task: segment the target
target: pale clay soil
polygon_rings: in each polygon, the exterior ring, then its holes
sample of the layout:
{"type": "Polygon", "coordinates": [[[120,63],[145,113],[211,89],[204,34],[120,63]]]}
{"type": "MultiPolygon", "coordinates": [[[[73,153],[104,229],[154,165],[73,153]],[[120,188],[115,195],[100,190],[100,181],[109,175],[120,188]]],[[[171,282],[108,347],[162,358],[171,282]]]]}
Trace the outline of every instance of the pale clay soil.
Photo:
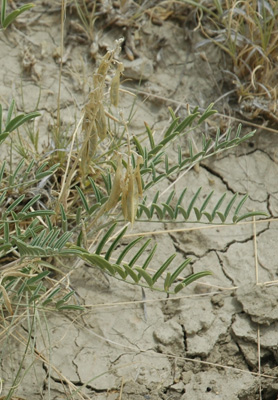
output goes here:
{"type": "MultiPolygon", "coordinates": [[[[83,266],[71,276],[71,283],[80,297],[80,303],[90,306],[82,315],[62,313],[48,315],[47,329],[43,318],[37,328],[36,349],[51,360],[52,368],[28,353],[17,395],[25,400],[81,398],[103,400],[180,400],[258,400],[261,386],[263,400],[276,400],[278,391],[278,323],[278,286],[257,284],[276,280],[278,275],[277,221],[176,232],[168,230],[191,228],[187,225],[172,225],[150,224],[147,229],[165,232],[151,235],[160,247],[155,259],[158,267],[172,253],[177,252],[177,263],[189,256],[193,260],[190,271],[195,272],[210,269],[214,274],[185,289],[176,297],[146,291],[146,301],[143,308],[141,289],[105,278],[93,269],[83,266]],[[258,377],[258,356],[259,352],[262,377],[258,377]],[[74,383],[79,393],[74,393],[74,388],[65,381],[74,383]],[[256,231],[257,248],[253,239],[256,231]]],[[[197,50],[193,48],[200,38],[199,34],[191,32],[187,25],[170,19],[159,25],[153,24],[147,16],[136,31],[141,40],[135,42],[138,53],[135,64],[128,60],[124,51],[119,57],[125,61],[125,86],[135,90],[142,74],[144,78],[139,89],[153,96],[139,95],[135,106],[136,112],[129,129],[132,134],[144,131],[144,120],[159,133],[168,122],[169,116],[167,107],[171,106],[181,116],[185,115],[186,103],[204,108],[225,93],[223,85],[225,61],[217,48],[211,45],[197,50]]],[[[36,1],[37,6],[30,14],[20,17],[19,23],[0,35],[1,103],[6,108],[11,99],[15,97],[18,111],[33,111],[40,95],[38,109],[42,113],[37,123],[40,130],[41,144],[48,143],[48,136],[56,114],[59,66],[57,52],[60,42],[60,22],[59,7],[49,2],[36,1]]],[[[184,187],[188,187],[188,199],[201,185],[204,196],[213,189],[216,199],[227,190],[229,195],[248,192],[250,197],[245,209],[266,211],[274,218],[278,214],[277,181],[277,135],[262,129],[249,143],[201,164],[182,177],[174,187],[178,196],[184,187]]],[[[87,38],[83,44],[73,24],[67,22],[65,28],[65,58],[63,68],[61,99],[61,119],[65,127],[72,126],[81,114],[88,91],[87,83],[99,59],[98,53],[95,61],[90,54],[92,42],[87,38]]],[[[24,351],[24,346],[11,340],[2,353],[0,375],[3,380],[2,396],[7,393],[24,351]]],[[[96,23],[99,54],[113,46],[113,41],[126,33],[120,27],[112,26],[103,31],[96,23]]],[[[129,94],[121,94],[120,108],[127,114],[134,99],[129,94]]],[[[230,112],[227,104],[219,102],[215,107],[222,113],[230,112]]],[[[144,224],[137,224],[129,233],[147,231],[144,224]]],[[[161,184],[161,191],[174,183],[169,180],[161,184]]],[[[68,20],[78,22],[77,16],[68,14],[68,20]]],[[[185,146],[185,139],[181,137],[179,144],[185,146]]],[[[24,333],[24,324],[19,328],[24,333]]],[[[171,154],[175,155],[175,144],[171,154]]],[[[122,244],[128,243],[128,236],[122,244]]]]}

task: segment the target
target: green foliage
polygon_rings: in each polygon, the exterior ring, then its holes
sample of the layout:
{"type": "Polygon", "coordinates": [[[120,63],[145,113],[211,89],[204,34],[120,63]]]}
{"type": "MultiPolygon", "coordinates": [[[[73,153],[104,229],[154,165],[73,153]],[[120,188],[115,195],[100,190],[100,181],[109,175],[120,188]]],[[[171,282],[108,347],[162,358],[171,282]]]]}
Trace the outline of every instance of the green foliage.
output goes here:
{"type": "Polygon", "coordinates": [[[21,114],[17,116],[12,119],[12,117],[14,110],[15,103],[13,99],[8,110],[6,121],[4,129],[2,129],[3,124],[2,117],[2,107],[0,104],[0,144],[8,137],[10,133],[18,128],[26,122],[31,120],[40,115],[40,113],[36,112],[34,112],[26,114],[21,114]]]}
{"type": "MultiPolygon", "coordinates": [[[[76,197],[75,219],[71,216],[72,211],[62,201],[50,202],[50,209],[42,200],[40,190],[60,168],[59,164],[48,165],[45,161],[38,166],[33,159],[26,166],[26,160],[22,159],[8,171],[5,160],[0,167],[0,206],[2,211],[0,222],[0,259],[16,254],[16,258],[9,263],[0,267],[2,272],[0,283],[1,287],[0,298],[10,314],[14,313],[12,304],[31,304],[41,307],[53,307],[57,310],[80,309],[80,304],[67,304],[74,294],[73,290],[64,290],[60,285],[51,289],[49,278],[50,270],[58,271],[54,260],[63,257],[77,257],[103,271],[112,277],[130,284],[165,292],[175,294],[194,281],[210,274],[208,270],[181,278],[191,259],[185,259],[178,267],[173,267],[176,254],[172,254],[157,268],[149,268],[155,259],[157,245],[151,246],[151,239],[145,240],[141,237],[135,239],[114,255],[127,230],[127,226],[121,229],[115,235],[115,230],[121,220],[122,211],[118,207],[124,194],[123,181],[132,182],[137,188],[128,186],[126,201],[126,207],[132,207],[138,221],[182,222],[197,222],[213,224],[217,218],[217,223],[235,223],[252,216],[266,214],[260,212],[240,213],[248,195],[239,199],[236,193],[225,205],[226,193],[213,202],[213,190],[203,199],[200,187],[185,206],[186,187],[173,206],[175,192],[171,191],[167,198],[163,201],[158,190],[149,202],[146,192],[162,180],[189,168],[206,158],[233,147],[250,138],[254,132],[241,136],[241,125],[234,135],[230,128],[223,134],[218,130],[214,139],[202,135],[201,149],[197,149],[189,135],[215,112],[211,104],[202,115],[196,107],[187,117],[181,120],[170,108],[171,121],[162,138],[156,139],[150,127],[145,123],[147,145],[134,136],[132,152],[128,161],[118,158],[117,165],[109,159],[101,172],[102,184],[88,175],[86,187],[75,185],[76,197]],[[178,147],[176,163],[169,164],[167,151],[171,143],[181,136],[187,137],[188,156],[182,157],[182,148],[178,147]],[[92,227],[94,232],[103,230],[102,238],[97,241],[92,252],[81,245],[87,243],[87,234],[92,227]],[[107,222],[101,227],[98,221],[103,215],[107,222]],[[145,194],[143,200],[139,201],[140,190],[145,194]],[[139,153],[140,161],[134,156],[139,153]],[[124,177],[120,176],[124,167],[124,177]],[[53,260],[50,264],[48,258],[53,260]]],[[[14,102],[12,102],[8,111],[4,128],[2,131],[2,110],[0,106],[0,144],[6,139],[11,131],[18,128],[28,121],[36,117],[39,113],[22,114],[13,118],[14,102]]]]}
{"type": "Polygon", "coordinates": [[[113,241],[104,256],[99,255],[100,251],[108,241],[115,227],[115,223],[103,237],[101,241],[101,245],[94,254],[88,252],[77,246],[71,245],[68,251],[73,251],[88,263],[96,266],[111,276],[127,283],[160,291],[164,291],[172,294],[177,293],[190,283],[200,278],[211,274],[211,271],[203,271],[202,273],[192,274],[177,284],[176,281],[185,268],[192,260],[187,259],[181,263],[173,273],[168,273],[165,278],[163,275],[177,255],[175,254],[171,255],[156,272],[152,274],[146,270],[156,252],[157,246],[152,247],[149,255],[141,262],[141,267],[134,264],[144,255],[151,240],[145,241],[129,262],[124,260],[132,249],[142,240],[142,237],[137,238],[124,248],[118,257],[116,263],[110,263],[109,260],[113,250],[123,235],[125,230],[120,233],[113,241]],[[163,288],[159,288],[156,283],[160,277],[164,280],[163,288]],[[171,288],[175,285],[174,289],[171,288]]]}
{"type": "MultiPolygon", "coordinates": [[[[129,180],[139,188],[133,192],[134,198],[129,198],[130,188],[127,194],[127,207],[133,207],[138,221],[184,222],[216,223],[227,223],[228,219],[234,223],[255,215],[266,215],[260,212],[240,213],[243,205],[247,199],[247,195],[238,200],[238,194],[233,195],[225,206],[226,192],[213,203],[213,190],[203,199],[200,187],[184,207],[184,200],[187,191],[185,187],[173,207],[174,191],[163,202],[158,190],[150,202],[146,193],[141,202],[138,197],[141,186],[144,193],[163,179],[189,168],[208,157],[235,146],[251,137],[254,132],[241,136],[241,125],[233,135],[230,128],[223,134],[218,130],[214,139],[202,135],[201,149],[197,149],[188,135],[215,112],[211,104],[201,115],[197,107],[187,117],[181,120],[170,108],[171,121],[162,138],[157,141],[149,126],[145,124],[148,144],[143,146],[139,139],[133,136],[134,149],[128,162],[118,158],[117,167],[114,162],[107,162],[107,168],[102,169],[102,186],[89,175],[85,192],[79,185],[75,186],[77,197],[77,211],[74,219],[61,201],[49,209],[42,201],[38,188],[43,187],[60,168],[59,164],[48,165],[46,161],[37,166],[33,159],[27,166],[24,158],[11,170],[7,170],[5,160],[0,167],[0,206],[2,210],[0,222],[0,259],[15,254],[19,255],[10,265],[17,265],[18,276],[14,274],[14,269],[9,273],[10,264],[0,267],[4,272],[0,282],[2,289],[2,299],[8,311],[13,312],[11,304],[18,302],[24,297],[28,297],[27,304],[33,303],[41,307],[54,307],[58,310],[73,309],[81,309],[79,304],[67,304],[73,294],[72,290],[66,292],[59,286],[51,290],[48,279],[50,270],[57,270],[55,262],[49,263],[47,259],[53,260],[63,257],[77,257],[100,269],[112,277],[130,284],[175,294],[194,281],[210,274],[209,270],[180,278],[191,259],[187,259],[173,269],[176,254],[172,254],[153,272],[148,268],[155,260],[157,245],[151,246],[151,239],[144,241],[142,237],[138,237],[125,246],[112,263],[113,256],[127,230],[127,226],[115,234],[115,230],[121,219],[121,210],[117,211],[116,221],[107,205],[112,203],[115,212],[123,197],[122,179],[129,180]],[[176,163],[170,166],[167,151],[170,144],[182,136],[186,136],[188,143],[188,156],[183,157],[181,147],[178,147],[176,163]],[[87,242],[87,233],[92,227],[95,231],[100,229],[104,232],[101,239],[96,243],[93,251],[89,251],[81,244],[87,242]],[[104,215],[106,219],[105,227],[99,227],[98,219],[104,215]],[[125,170],[125,178],[120,177],[122,166],[125,170]],[[140,157],[140,164],[134,155],[136,150],[140,157]],[[111,196],[116,193],[116,197],[112,201],[111,196]]],[[[0,130],[1,143],[7,138],[10,132],[39,115],[39,113],[22,114],[13,118],[14,102],[12,102],[7,113],[5,128],[0,130]]],[[[2,110],[0,106],[1,118],[2,123],[2,110]]]]}
{"type": "MultiPolygon", "coordinates": [[[[145,214],[148,220],[153,220],[154,214],[160,222],[167,222],[171,221],[180,222],[203,222],[201,218],[205,217],[210,224],[215,223],[227,223],[227,217],[230,215],[232,208],[236,201],[238,194],[234,194],[222,213],[220,208],[226,197],[227,193],[224,193],[216,203],[211,213],[209,213],[206,209],[211,199],[214,192],[212,191],[208,194],[200,207],[194,206],[201,192],[201,186],[193,196],[186,208],[181,205],[183,199],[186,193],[187,189],[185,188],[179,198],[175,206],[169,204],[175,193],[173,190],[165,203],[158,204],[159,196],[159,192],[157,192],[149,207],[146,205],[147,197],[144,198],[143,204],[139,204],[137,215],[139,222],[145,214]],[[194,211],[196,219],[188,221],[193,209],[194,211]],[[217,216],[219,217],[220,221],[214,221],[217,216]]],[[[243,205],[248,198],[246,194],[239,202],[235,209],[231,218],[233,224],[249,217],[258,216],[267,216],[268,214],[256,211],[239,215],[241,209],[243,205]]]]}
{"type": "Polygon", "coordinates": [[[225,150],[230,149],[249,139],[254,135],[255,131],[252,131],[245,135],[241,136],[241,125],[239,125],[235,135],[232,135],[232,130],[230,127],[225,133],[221,133],[220,129],[217,130],[215,139],[207,138],[203,133],[202,138],[202,147],[200,151],[194,150],[194,146],[191,139],[187,139],[189,155],[185,157],[182,156],[182,149],[178,145],[177,158],[176,163],[170,167],[168,156],[165,151],[170,143],[176,140],[179,136],[183,135],[187,136],[196,127],[192,127],[193,122],[199,115],[198,126],[215,112],[210,105],[201,116],[197,107],[193,112],[180,122],[178,117],[175,116],[172,110],[170,110],[173,120],[166,132],[163,139],[156,144],[151,129],[147,128],[148,137],[150,141],[151,149],[149,150],[141,145],[139,139],[134,136],[133,139],[136,149],[143,158],[143,165],[140,171],[142,176],[151,174],[151,179],[143,185],[144,191],[153,186],[163,179],[190,167],[204,159],[215,155],[225,150]],[[158,174],[156,168],[158,165],[164,169],[164,172],[158,174]]]}
{"type": "Polygon", "coordinates": [[[1,7],[1,25],[3,29],[6,29],[11,23],[15,21],[15,20],[19,15],[35,6],[33,3],[29,3],[22,6],[14,10],[9,14],[7,16],[6,12],[7,0],[2,0],[1,7]]]}
{"type": "MultiPolygon", "coordinates": [[[[202,114],[197,106],[184,118],[179,117],[169,108],[171,119],[162,136],[156,135],[146,122],[143,137],[129,137],[127,122],[118,120],[105,111],[107,89],[106,85],[108,69],[117,63],[117,71],[111,81],[110,92],[111,105],[118,106],[120,75],[123,67],[116,56],[120,48],[119,40],[116,48],[105,55],[93,77],[93,87],[79,123],[71,138],[65,141],[70,144],[66,166],[64,158],[57,154],[62,137],[59,125],[53,136],[55,149],[47,153],[47,161],[43,161],[45,154],[36,154],[30,160],[28,152],[23,152],[25,158],[16,163],[12,153],[9,167],[4,159],[0,164],[0,302],[4,324],[8,321],[10,331],[27,315],[32,316],[24,359],[30,344],[34,321],[40,311],[82,310],[75,292],[69,285],[65,286],[63,281],[67,275],[66,265],[75,266],[84,263],[99,269],[111,277],[132,285],[174,295],[196,280],[211,275],[210,270],[193,274],[185,272],[191,261],[188,257],[176,266],[176,254],[170,254],[166,260],[157,266],[156,256],[159,246],[150,239],[145,240],[141,235],[122,247],[119,247],[128,230],[128,220],[132,224],[138,221],[150,222],[203,223],[236,223],[249,217],[267,215],[261,212],[242,212],[243,206],[248,197],[235,194],[229,199],[226,193],[214,200],[213,190],[204,198],[201,187],[190,198],[186,199],[187,189],[183,190],[176,201],[173,189],[164,199],[158,189],[151,199],[147,191],[169,177],[176,178],[180,172],[188,170],[198,163],[225,150],[230,149],[249,139],[255,131],[242,136],[240,125],[235,133],[230,129],[223,133],[218,129],[214,138],[203,134],[198,147],[192,138],[200,129],[203,122],[216,113],[212,103],[202,114]],[[187,144],[187,153],[178,144],[176,159],[171,161],[168,152],[170,146],[182,138],[187,144]],[[111,138],[106,118],[108,114],[111,119],[119,124],[121,131],[120,135],[111,138]],[[83,139],[75,141],[81,122],[83,139]]],[[[15,102],[12,101],[4,121],[0,104],[0,146],[9,137],[10,133],[41,114],[35,112],[14,116],[15,102]]],[[[22,13],[34,6],[30,2],[6,15],[7,0],[1,0],[1,26],[4,30],[22,13]]],[[[81,8],[76,1],[78,15],[93,41],[94,17],[95,6],[90,14],[85,2],[81,8]]],[[[19,373],[22,369],[23,359],[7,397],[11,399],[20,381],[19,373]]],[[[200,4],[201,11],[214,16],[216,11],[200,4]]],[[[219,2],[214,0],[217,13],[224,13],[219,2]]],[[[34,142],[37,152],[38,133],[34,142]]]]}
{"type": "MultiPolygon", "coordinates": [[[[141,182],[144,193],[162,180],[186,169],[190,169],[197,163],[207,158],[215,155],[225,150],[230,149],[251,138],[256,131],[253,131],[241,136],[241,124],[233,135],[231,127],[222,134],[218,128],[214,139],[202,135],[201,149],[197,150],[194,146],[192,139],[187,139],[189,156],[183,157],[181,146],[178,146],[176,162],[169,165],[167,147],[181,135],[187,136],[203,122],[215,112],[210,105],[201,116],[197,108],[182,121],[170,110],[172,121],[166,130],[163,139],[156,143],[151,129],[146,125],[146,130],[149,146],[143,147],[138,138],[133,135],[133,142],[136,150],[143,159],[140,170],[141,182]],[[198,124],[193,126],[194,120],[198,124]]],[[[181,205],[187,190],[185,187],[175,206],[170,205],[175,193],[171,192],[166,201],[160,200],[159,190],[150,202],[146,194],[138,206],[136,220],[143,221],[145,216],[149,221],[158,220],[162,222],[202,222],[215,223],[226,223],[228,217],[233,212],[230,222],[235,223],[252,216],[266,216],[266,213],[256,211],[249,213],[239,214],[248,196],[244,196],[235,206],[238,194],[234,195],[226,205],[225,209],[221,212],[221,207],[226,197],[226,192],[216,202],[211,212],[207,212],[207,207],[210,203],[213,196],[213,191],[207,195],[200,207],[196,207],[196,202],[200,197],[201,187],[197,190],[186,208],[181,205]],[[193,210],[197,219],[188,221],[193,210]]],[[[76,187],[86,214],[92,217],[102,214],[113,188],[111,171],[106,174],[101,173],[107,193],[105,197],[91,177],[89,179],[97,202],[90,207],[85,194],[79,187],[76,187]]],[[[134,168],[137,162],[132,158],[134,168]]]]}

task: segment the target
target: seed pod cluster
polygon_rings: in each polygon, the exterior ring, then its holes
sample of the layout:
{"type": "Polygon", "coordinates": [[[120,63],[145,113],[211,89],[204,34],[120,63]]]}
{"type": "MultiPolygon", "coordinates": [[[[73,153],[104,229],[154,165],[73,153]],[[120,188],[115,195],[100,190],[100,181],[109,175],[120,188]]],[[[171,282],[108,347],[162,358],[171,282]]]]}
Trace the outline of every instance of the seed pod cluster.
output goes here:
{"type": "Polygon", "coordinates": [[[84,109],[84,121],[82,127],[84,134],[84,150],[81,158],[83,164],[88,164],[89,159],[96,153],[98,137],[102,140],[107,136],[107,123],[103,104],[105,81],[108,70],[113,60],[113,57],[116,50],[107,52],[105,56],[103,57],[97,70],[93,77],[93,83],[94,87],[89,96],[89,100],[84,109]]]}
{"type": "MultiPolygon", "coordinates": [[[[108,131],[107,114],[110,118],[109,114],[105,112],[104,105],[106,82],[107,73],[113,62],[115,62],[115,58],[121,49],[121,44],[123,40],[118,40],[113,50],[107,52],[101,60],[99,67],[93,76],[93,89],[89,92],[88,101],[84,108],[84,116],[82,128],[84,137],[82,148],[80,154],[81,166],[84,173],[87,169],[92,157],[96,152],[99,139],[104,140],[107,136],[108,131]]],[[[112,80],[112,90],[113,104],[118,104],[120,75],[123,69],[123,63],[118,63],[115,77],[112,80]]]]}

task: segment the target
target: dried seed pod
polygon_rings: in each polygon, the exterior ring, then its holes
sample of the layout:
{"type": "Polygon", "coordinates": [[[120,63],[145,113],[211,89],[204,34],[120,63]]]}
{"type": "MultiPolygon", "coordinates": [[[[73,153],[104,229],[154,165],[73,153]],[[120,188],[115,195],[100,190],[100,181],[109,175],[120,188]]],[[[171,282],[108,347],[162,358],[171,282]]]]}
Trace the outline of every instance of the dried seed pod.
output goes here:
{"type": "Polygon", "coordinates": [[[90,122],[92,123],[87,123],[87,125],[85,125],[85,140],[87,140],[87,153],[89,158],[91,158],[95,153],[97,149],[97,144],[98,140],[97,129],[96,125],[94,121],[90,122]]]}
{"type": "Polygon", "coordinates": [[[110,99],[111,103],[113,106],[118,107],[119,99],[119,93],[120,79],[120,75],[117,71],[111,82],[110,93],[110,99]]]}
{"type": "Polygon", "coordinates": [[[98,144],[98,137],[96,128],[95,124],[93,124],[93,128],[90,134],[89,145],[89,157],[91,158],[96,152],[98,144]]]}
{"type": "Polygon", "coordinates": [[[134,175],[137,183],[138,189],[138,193],[140,197],[143,195],[143,191],[141,175],[140,170],[140,165],[143,164],[143,157],[139,155],[137,157],[137,164],[134,175]]]}
{"type": "Polygon", "coordinates": [[[130,166],[128,166],[126,173],[125,182],[123,186],[122,201],[122,209],[124,218],[133,224],[135,218],[138,205],[138,203],[136,206],[136,202],[138,190],[137,189],[137,194],[136,191],[137,185],[133,185],[135,181],[133,172],[130,166]]]}
{"type": "Polygon", "coordinates": [[[101,140],[105,139],[105,138],[107,134],[107,123],[104,108],[102,104],[100,104],[99,107],[96,118],[96,126],[98,135],[101,140]]]}
{"type": "Polygon", "coordinates": [[[112,78],[110,90],[110,98],[111,104],[117,107],[119,102],[119,94],[120,80],[120,76],[124,69],[123,63],[119,63],[114,77],[112,78]]]}
{"type": "Polygon", "coordinates": [[[108,201],[105,204],[105,212],[109,211],[117,205],[120,195],[122,191],[122,168],[123,170],[122,163],[122,158],[123,157],[119,156],[117,164],[117,167],[112,187],[108,201]]]}
{"type": "Polygon", "coordinates": [[[84,132],[84,143],[82,147],[82,153],[80,157],[80,162],[81,170],[86,171],[88,167],[89,164],[88,164],[95,153],[97,149],[98,141],[98,137],[97,132],[96,125],[94,121],[90,122],[89,119],[84,119],[82,128],[84,132]]]}
{"type": "Polygon", "coordinates": [[[138,156],[136,169],[133,171],[130,165],[128,166],[126,174],[125,181],[123,186],[122,201],[122,209],[125,220],[127,220],[133,224],[135,220],[138,207],[139,203],[139,197],[141,197],[143,193],[142,186],[140,171],[140,165],[143,160],[141,156],[138,156]]]}
{"type": "Polygon", "coordinates": [[[98,86],[104,83],[107,72],[112,61],[113,53],[114,52],[108,51],[102,59],[97,71],[94,75],[93,79],[94,85],[95,88],[100,87],[98,86]]]}
{"type": "Polygon", "coordinates": [[[131,49],[126,45],[125,48],[125,52],[129,60],[130,61],[134,61],[135,57],[134,59],[134,55],[131,49]]]}
{"type": "Polygon", "coordinates": [[[124,180],[124,181],[122,185],[122,197],[121,201],[122,205],[122,210],[125,221],[126,220],[128,219],[127,204],[128,187],[129,179],[129,166],[128,166],[124,180]]]}
{"type": "Polygon", "coordinates": [[[135,178],[133,173],[129,181],[128,187],[127,206],[128,216],[128,220],[133,224],[135,220],[139,203],[139,195],[137,183],[136,179],[135,178]]]}

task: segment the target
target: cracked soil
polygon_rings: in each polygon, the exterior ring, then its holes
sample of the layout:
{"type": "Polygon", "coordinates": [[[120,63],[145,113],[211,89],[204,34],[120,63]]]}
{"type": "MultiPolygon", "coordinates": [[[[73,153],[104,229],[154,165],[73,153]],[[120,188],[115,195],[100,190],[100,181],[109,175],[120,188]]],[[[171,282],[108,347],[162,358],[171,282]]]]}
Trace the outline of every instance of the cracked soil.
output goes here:
{"type": "MultiPolygon", "coordinates": [[[[51,314],[37,329],[36,350],[51,359],[51,367],[33,355],[27,355],[24,364],[24,373],[16,395],[23,399],[47,399],[168,400],[276,400],[278,392],[278,290],[276,285],[278,277],[278,226],[277,155],[278,135],[262,128],[249,142],[235,149],[205,161],[182,177],[177,183],[168,181],[162,183],[161,192],[172,184],[178,197],[184,188],[188,187],[188,199],[201,185],[204,196],[214,189],[216,199],[227,191],[230,196],[237,192],[241,195],[249,193],[248,210],[259,210],[268,212],[272,220],[243,223],[236,225],[199,228],[195,225],[150,224],[147,229],[160,232],[151,234],[159,247],[156,262],[160,266],[169,254],[176,252],[178,264],[186,257],[192,257],[191,272],[211,270],[214,274],[191,285],[178,296],[167,298],[164,294],[147,291],[143,302],[141,289],[104,277],[93,269],[85,266],[71,275],[71,282],[86,310],[81,316],[77,313],[51,314]]],[[[200,52],[193,47],[200,39],[199,33],[190,30],[190,21],[182,22],[170,18],[156,25],[147,15],[131,32],[136,47],[135,62],[129,60],[124,48],[120,56],[126,65],[121,87],[130,90],[139,90],[135,106],[136,112],[129,128],[132,133],[143,132],[145,121],[158,132],[167,124],[169,117],[167,107],[171,106],[183,117],[187,103],[205,108],[225,93],[223,71],[225,61],[219,49],[210,44],[200,52]]],[[[28,112],[35,109],[37,102],[41,116],[38,121],[41,146],[48,142],[48,131],[52,125],[57,108],[59,65],[57,61],[61,33],[59,1],[37,1],[33,11],[21,17],[18,22],[0,36],[1,102],[5,106],[15,97],[18,110],[28,112]]],[[[92,52],[93,40],[77,32],[74,23],[80,23],[76,13],[71,14],[69,6],[65,28],[65,59],[63,64],[61,98],[61,120],[65,127],[71,126],[80,115],[87,93],[87,81],[96,67],[100,55],[92,52]]],[[[11,382],[25,347],[18,342],[10,346],[2,359],[1,374],[4,395],[11,382]]],[[[111,24],[106,27],[97,22],[95,29],[99,54],[110,47],[116,39],[125,36],[127,42],[129,28],[111,24]]],[[[129,94],[121,93],[121,109],[127,113],[134,99],[129,94]]],[[[229,108],[223,99],[215,106],[222,114],[229,108]]],[[[130,233],[147,231],[143,224],[137,224],[130,233]]],[[[174,158],[176,149],[174,144],[172,152],[174,158]]],[[[236,125],[231,118],[231,125],[236,129],[236,125]]],[[[244,130],[253,130],[246,124],[244,130]]],[[[17,329],[24,331],[24,324],[17,329]]],[[[179,145],[185,146],[181,138],[179,145]]]]}

